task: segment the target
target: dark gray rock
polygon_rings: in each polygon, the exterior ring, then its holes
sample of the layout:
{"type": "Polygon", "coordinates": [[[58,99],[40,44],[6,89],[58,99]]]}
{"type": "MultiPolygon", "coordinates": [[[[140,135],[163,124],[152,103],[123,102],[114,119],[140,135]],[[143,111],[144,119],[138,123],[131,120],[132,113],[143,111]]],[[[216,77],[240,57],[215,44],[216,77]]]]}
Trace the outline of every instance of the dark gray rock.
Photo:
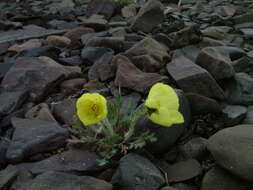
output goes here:
{"type": "Polygon", "coordinates": [[[12,183],[16,178],[18,174],[18,169],[14,166],[10,165],[4,170],[0,171],[0,189],[3,190],[7,190],[10,186],[12,183]]]}
{"type": "Polygon", "coordinates": [[[171,62],[167,64],[167,70],[170,75],[176,82],[179,87],[185,92],[190,92],[213,98],[224,99],[224,92],[216,82],[212,76],[204,69],[195,64],[190,60],[186,58],[183,56],[177,56],[173,58],[171,62]]]}
{"type": "Polygon", "coordinates": [[[234,79],[229,81],[226,87],[227,87],[226,92],[228,95],[228,102],[232,104],[245,105],[252,105],[253,103],[253,81],[252,77],[245,73],[236,73],[234,79]]]}
{"type": "Polygon", "coordinates": [[[135,31],[140,31],[148,33],[151,32],[154,27],[162,22],[164,18],[163,11],[163,6],[160,1],[154,0],[149,0],[140,10],[136,16],[131,26],[131,29],[135,31]]]}
{"type": "Polygon", "coordinates": [[[90,39],[89,39],[86,44],[87,47],[104,47],[112,49],[116,52],[120,52],[124,51],[125,41],[124,37],[94,37],[90,39]]]}
{"type": "Polygon", "coordinates": [[[176,124],[169,127],[166,127],[160,126],[156,124],[151,121],[146,117],[141,118],[137,123],[136,128],[136,134],[139,134],[148,129],[149,131],[153,132],[156,136],[158,140],[155,142],[147,145],[146,148],[151,152],[155,154],[163,154],[167,152],[175,143],[182,134],[186,129],[188,127],[191,120],[191,112],[187,98],[185,96],[182,91],[177,91],[179,98],[179,106],[180,104],[179,110],[182,114],[184,118],[185,122],[182,124],[176,124]]]}
{"type": "Polygon", "coordinates": [[[186,97],[188,98],[190,105],[191,106],[192,114],[196,115],[212,113],[221,113],[221,107],[219,103],[215,100],[204,96],[198,95],[200,94],[190,93],[186,93],[186,97]]]}
{"type": "Polygon", "coordinates": [[[28,93],[26,91],[20,90],[21,91],[5,92],[0,93],[0,118],[9,114],[15,111],[22,106],[22,104],[26,101],[28,93]]]}
{"type": "Polygon", "coordinates": [[[89,80],[96,80],[105,81],[111,78],[115,75],[115,72],[112,66],[111,67],[111,62],[113,58],[113,52],[107,52],[96,61],[91,67],[88,72],[88,76],[89,80]]]}
{"type": "Polygon", "coordinates": [[[245,56],[242,57],[232,62],[232,65],[235,71],[235,72],[239,73],[240,72],[251,73],[253,70],[253,59],[249,57],[245,56]]]}
{"type": "Polygon", "coordinates": [[[71,66],[80,66],[82,63],[81,57],[77,55],[78,56],[74,56],[65,58],[60,58],[59,60],[62,65],[71,66]]]}
{"type": "Polygon", "coordinates": [[[229,54],[230,57],[232,61],[236,60],[237,59],[241,58],[241,57],[246,55],[246,53],[243,49],[239,47],[225,46],[218,46],[216,47],[212,47],[214,48],[220,52],[222,53],[229,54]]]}
{"type": "Polygon", "coordinates": [[[0,82],[1,80],[9,70],[15,63],[15,59],[8,59],[5,61],[0,63],[0,82]]]}
{"type": "Polygon", "coordinates": [[[76,100],[74,99],[63,99],[65,100],[58,102],[56,102],[50,106],[52,106],[52,111],[54,115],[58,121],[64,124],[68,124],[69,125],[73,124],[76,114],[76,100]]]}
{"type": "Polygon", "coordinates": [[[161,189],[162,190],[179,190],[175,188],[170,186],[166,186],[161,189]]]}
{"type": "Polygon", "coordinates": [[[37,175],[51,171],[69,173],[82,173],[95,172],[99,170],[98,162],[97,161],[99,158],[96,154],[78,149],[72,149],[53,156],[41,161],[32,163],[22,163],[18,165],[18,166],[22,168],[23,167],[28,169],[32,174],[37,175]]]}
{"type": "Polygon", "coordinates": [[[245,118],[242,123],[245,124],[253,124],[253,106],[249,106],[247,110],[247,113],[245,118]]]}
{"type": "Polygon", "coordinates": [[[94,28],[97,31],[102,31],[108,29],[109,26],[108,21],[99,15],[94,15],[89,18],[83,17],[79,17],[79,20],[81,20],[83,24],[84,25],[88,27],[94,28]]]}
{"type": "Polygon", "coordinates": [[[180,182],[188,180],[200,175],[202,172],[202,168],[200,164],[197,160],[192,159],[184,161],[175,163],[174,165],[170,165],[167,167],[165,172],[167,173],[168,179],[170,179],[171,182],[180,182]]]}
{"type": "Polygon", "coordinates": [[[202,181],[201,190],[240,190],[244,190],[248,189],[246,185],[243,181],[239,179],[235,176],[231,175],[230,173],[223,169],[217,166],[215,166],[215,167],[208,171],[205,175],[202,181]]]}
{"type": "Polygon", "coordinates": [[[114,53],[112,49],[101,47],[85,47],[82,51],[81,56],[82,60],[86,63],[84,64],[90,65],[94,64],[96,61],[100,59],[100,57],[101,57],[106,53],[114,53]]]}
{"type": "Polygon", "coordinates": [[[206,149],[207,143],[207,139],[205,139],[201,137],[197,137],[190,140],[186,143],[184,145],[180,145],[179,147],[179,151],[183,158],[184,159],[195,159],[200,160],[205,156],[207,152],[206,149]]]}
{"type": "Polygon", "coordinates": [[[241,121],[246,117],[247,111],[247,107],[236,105],[226,105],[223,109],[222,111],[227,117],[225,121],[226,126],[229,127],[236,126],[234,125],[240,124],[241,121]]]}
{"type": "Polygon", "coordinates": [[[170,58],[170,57],[167,51],[168,49],[154,39],[147,37],[134,45],[132,48],[128,49],[125,53],[126,56],[129,57],[138,68],[146,72],[153,72],[158,71],[167,63],[170,58]]]}
{"type": "Polygon", "coordinates": [[[67,174],[59,172],[48,172],[38,176],[34,179],[28,183],[23,185],[16,190],[45,190],[45,188],[49,190],[71,190],[78,189],[97,190],[112,190],[112,185],[102,180],[97,179],[93,177],[87,176],[78,176],[70,174],[67,174]]]}
{"type": "Polygon", "coordinates": [[[80,67],[73,67],[63,66],[59,64],[50,58],[48,57],[38,57],[40,58],[32,57],[22,57],[17,59],[15,64],[7,73],[2,81],[1,86],[4,90],[12,91],[17,90],[21,90],[28,91],[31,97],[36,101],[40,100],[53,89],[59,82],[65,78],[72,77],[70,76],[80,75],[81,71],[80,67]]]}
{"type": "Polygon", "coordinates": [[[197,190],[200,189],[196,186],[195,185],[191,185],[183,183],[176,183],[171,186],[175,188],[178,190],[197,190]]]}
{"type": "Polygon", "coordinates": [[[34,120],[14,118],[12,121],[12,124],[15,129],[13,135],[12,140],[6,154],[7,160],[12,163],[16,163],[21,161],[29,156],[35,155],[36,153],[40,153],[49,151],[54,150],[64,145],[67,138],[69,134],[67,130],[60,127],[58,124],[46,121],[38,120],[34,120]]]}
{"type": "Polygon", "coordinates": [[[150,190],[159,189],[165,182],[165,181],[160,171],[148,160],[136,154],[131,153],[121,158],[119,166],[116,172],[113,177],[112,182],[116,187],[118,186],[122,188],[124,188],[124,190],[150,190]]]}
{"type": "Polygon", "coordinates": [[[196,60],[196,64],[200,65],[201,67],[205,69],[217,80],[219,80],[232,77],[234,74],[234,70],[231,64],[231,60],[228,54],[220,53],[222,52],[217,51],[217,49],[211,47],[207,47],[207,48],[202,49],[196,60]]]}
{"type": "Polygon", "coordinates": [[[218,132],[212,136],[208,141],[207,148],[212,154],[217,164],[221,166],[233,174],[243,179],[253,182],[253,178],[252,174],[253,170],[252,160],[253,156],[253,125],[239,125],[234,127],[224,129],[218,132]]]}
{"type": "Polygon", "coordinates": [[[0,142],[0,170],[6,167],[7,166],[6,153],[10,143],[10,140],[6,138],[2,138],[0,142]]]}

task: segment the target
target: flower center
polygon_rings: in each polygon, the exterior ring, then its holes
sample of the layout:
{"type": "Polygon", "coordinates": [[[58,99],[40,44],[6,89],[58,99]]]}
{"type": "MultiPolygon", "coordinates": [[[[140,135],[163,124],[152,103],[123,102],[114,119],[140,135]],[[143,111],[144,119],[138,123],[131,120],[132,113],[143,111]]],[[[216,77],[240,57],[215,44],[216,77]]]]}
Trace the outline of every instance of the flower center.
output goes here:
{"type": "Polygon", "coordinates": [[[98,105],[97,104],[93,104],[91,107],[92,112],[97,116],[98,114],[98,105]]]}

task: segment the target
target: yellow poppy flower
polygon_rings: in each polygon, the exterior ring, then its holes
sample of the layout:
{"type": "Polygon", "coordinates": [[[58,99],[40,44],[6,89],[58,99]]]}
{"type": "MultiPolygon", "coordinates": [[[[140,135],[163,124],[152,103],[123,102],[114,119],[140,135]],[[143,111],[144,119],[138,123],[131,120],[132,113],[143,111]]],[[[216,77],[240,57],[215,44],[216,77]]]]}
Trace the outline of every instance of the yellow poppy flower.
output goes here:
{"type": "Polygon", "coordinates": [[[101,95],[97,93],[84,93],[77,101],[76,106],[77,110],[77,114],[82,123],[86,126],[94,124],[105,119],[107,115],[107,108],[106,99],[101,95]]]}
{"type": "Polygon", "coordinates": [[[170,126],[174,124],[179,124],[184,122],[184,119],[182,115],[178,110],[179,110],[179,100],[177,95],[175,91],[168,85],[166,85],[162,83],[155,83],[150,90],[148,97],[145,102],[145,106],[153,112],[149,115],[149,119],[155,123],[166,127],[170,126]]]}

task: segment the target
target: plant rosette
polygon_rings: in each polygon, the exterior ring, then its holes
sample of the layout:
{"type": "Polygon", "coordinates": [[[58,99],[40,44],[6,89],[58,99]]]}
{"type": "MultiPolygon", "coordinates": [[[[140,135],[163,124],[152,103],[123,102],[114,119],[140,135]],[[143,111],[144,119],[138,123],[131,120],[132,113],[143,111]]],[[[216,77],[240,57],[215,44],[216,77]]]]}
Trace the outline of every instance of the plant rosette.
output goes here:
{"type": "Polygon", "coordinates": [[[97,93],[85,93],[77,100],[76,107],[78,119],[76,125],[72,126],[72,131],[75,136],[80,139],[81,142],[94,144],[97,152],[102,158],[99,162],[100,165],[107,164],[112,158],[118,154],[126,154],[128,151],[138,149],[144,147],[147,143],[151,143],[157,140],[154,134],[147,131],[137,136],[134,133],[136,124],[139,119],[144,116],[147,115],[150,120],[155,123],[164,127],[169,127],[175,124],[179,124],[184,122],[184,119],[182,115],[179,111],[179,100],[177,95],[173,88],[168,85],[161,83],[157,83],[151,87],[147,98],[144,103],[140,105],[136,108],[130,104],[122,113],[122,100],[120,92],[114,95],[113,101],[108,102],[105,97],[97,93]]]}

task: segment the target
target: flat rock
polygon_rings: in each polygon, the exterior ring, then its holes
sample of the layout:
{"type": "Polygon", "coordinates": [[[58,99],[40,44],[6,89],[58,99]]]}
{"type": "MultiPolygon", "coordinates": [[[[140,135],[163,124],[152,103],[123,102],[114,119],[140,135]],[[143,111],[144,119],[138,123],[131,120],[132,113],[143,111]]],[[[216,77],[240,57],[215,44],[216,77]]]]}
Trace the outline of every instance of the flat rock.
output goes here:
{"type": "Polygon", "coordinates": [[[163,6],[160,1],[152,0],[150,0],[145,3],[145,4],[139,11],[134,20],[131,26],[131,29],[135,31],[140,31],[148,33],[151,32],[154,27],[162,22],[164,18],[163,11],[163,6]]]}
{"type": "Polygon", "coordinates": [[[224,129],[218,132],[212,136],[208,141],[207,147],[213,156],[217,164],[221,166],[231,173],[243,179],[253,182],[253,178],[252,174],[253,170],[252,160],[253,156],[253,125],[239,125],[234,127],[224,129]]]}
{"type": "Polygon", "coordinates": [[[247,113],[245,118],[242,123],[245,124],[253,124],[253,106],[249,106],[247,110],[247,113]]]}
{"type": "Polygon", "coordinates": [[[223,169],[217,166],[215,166],[215,167],[208,171],[205,175],[202,181],[201,190],[228,190],[226,189],[233,190],[243,190],[247,189],[247,187],[243,181],[239,179],[235,176],[231,175],[230,173],[223,169]]]}
{"type": "Polygon", "coordinates": [[[47,29],[34,25],[27,25],[29,26],[24,26],[23,29],[14,30],[10,30],[5,32],[0,32],[0,44],[8,42],[12,42],[20,40],[25,40],[33,38],[39,38],[50,35],[55,35],[64,33],[67,30],[61,30],[47,29]]]}
{"type": "Polygon", "coordinates": [[[125,41],[124,37],[93,37],[88,40],[86,44],[87,47],[104,47],[112,49],[116,52],[120,52],[124,51],[125,41]]]}
{"type": "Polygon", "coordinates": [[[53,156],[41,161],[32,163],[22,163],[17,166],[27,168],[32,174],[37,175],[51,171],[69,173],[94,172],[99,170],[98,162],[97,161],[99,158],[96,154],[78,149],[72,149],[67,151],[66,151],[53,156]]]}
{"type": "Polygon", "coordinates": [[[45,190],[45,188],[48,190],[72,190],[76,189],[99,190],[112,190],[112,185],[102,180],[97,179],[93,177],[87,176],[78,176],[70,174],[67,174],[59,172],[48,172],[38,176],[30,182],[24,185],[17,190],[35,190],[33,189],[40,190],[45,190]]]}
{"type": "Polygon", "coordinates": [[[34,120],[14,118],[12,121],[12,124],[15,129],[10,145],[8,148],[6,156],[8,161],[12,163],[16,163],[21,161],[29,156],[39,153],[51,151],[56,149],[64,145],[67,138],[69,134],[67,130],[60,127],[58,124],[51,122],[40,120],[34,120]]]}
{"type": "Polygon", "coordinates": [[[124,190],[152,190],[160,188],[165,182],[165,181],[160,171],[148,160],[147,159],[136,154],[130,153],[123,157],[120,161],[119,166],[116,172],[113,177],[112,182],[115,186],[124,187],[124,190]]]}
{"type": "Polygon", "coordinates": [[[26,42],[22,44],[16,44],[8,48],[8,51],[20,52],[25,50],[27,49],[34,48],[38,48],[42,46],[42,44],[41,40],[37,39],[33,39],[29,40],[26,42]]]}
{"type": "Polygon", "coordinates": [[[144,92],[151,86],[157,82],[161,81],[166,79],[167,77],[161,75],[156,73],[147,73],[143,72],[140,70],[134,65],[131,62],[127,57],[123,56],[118,56],[114,59],[113,63],[117,68],[116,77],[114,82],[116,86],[118,86],[129,89],[139,92],[144,92]]]}
{"type": "Polygon", "coordinates": [[[224,99],[224,92],[216,82],[214,78],[204,69],[195,64],[190,60],[182,56],[177,56],[173,58],[173,60],[168,64],[167,65],[167,70],[170,75],[176,82],[181,89],[185,92],[190,92],[198,94],[209,97],[211,97],[219,99],[224,99]]]}
{"type": "Polygon", "coordinates": [[[3,79],[1,84],[2,88],[8,91],[12,91],[20,89],[24,90],[29,92],[32,96],[34,100],[40,100],[61,81],[65,78],[72,76],[81,74],[81,69],[78,67],[63,66],[59,64],[50,58],[46,57],[38,57],[40,58],[32,57],[22,57],[17,59],[15,64],[7,73],[3,79]]]}
{"type": "Polygon", "coordinates": [[[168,167],[166,170],[167,175],[171,182],[180,182],[188,180],[200,175],[202,173],[202,169],[200,163],[196,160],[193,159],[189,160],[176,163],[173,165],[168,166],[168,167]]]}
{"type": "Polygon", "coordinates": [[[78,17],[80,21],[81,20],[83,24],[84,25],[88,27],[94,28],[97,31],[102,31],[108,29],[109,25],[107,20],[102,17],[99,17],[95,15],[94,15],[89,18],[83,17],[78,17]]]}
{"type": "Polygon", "coordinates": [[[218,51],[217,50],[217,49],[211,47],[207,47],[207,48],[202,49],[196,60],[196,64],[200,65],[201,67],[205,69],[217,80],[219,80],[232,77],[234,74],[235,73],[232,65],[230,64],[232,63],[230,58],[229,55],[230,54],[224,54],[218,51]]]}
{"type": "Polygon", "coordinates": [[[241,121],[246,117],[247,111],[247,107],[243,106],[235,105],[227,105],[223,108],[222,112],[227,116],[226,122],[225,120],[226,126],[231,126],[229,127],[234,126],[240,124],[241,121]]]}

